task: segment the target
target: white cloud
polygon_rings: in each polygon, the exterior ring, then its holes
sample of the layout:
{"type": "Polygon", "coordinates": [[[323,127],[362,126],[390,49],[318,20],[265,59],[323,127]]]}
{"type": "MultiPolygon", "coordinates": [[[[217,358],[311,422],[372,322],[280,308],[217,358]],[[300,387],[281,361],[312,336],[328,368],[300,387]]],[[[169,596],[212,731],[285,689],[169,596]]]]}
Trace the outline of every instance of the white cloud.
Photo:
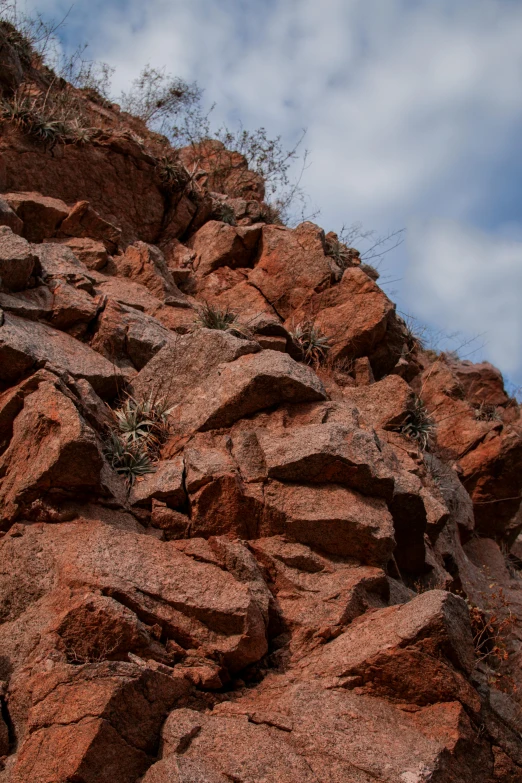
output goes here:
{"type": "Polygon", "coordinates": [[[409,301],[414,303],[415,314],[421,314],[424,319],[450,332],[460,330],[469,335],[486,335],[485,355],[502,366],[507,373],[516,373],[520,368],[520,357],[522,353],[522,309],[519,304],[522,288],[522,241],[496,238],[478,230],[446,219],[413,222],[409,232],[410,263],[406,271],[405,284],[409,301]]]}
{"type": "MultiPolygon", "coordinates": [[[[516,254],[507,243],[483,236],[478,243],[473,227],[487,210],[494,229],[496,208],[491,195],[495,172],[518,154],[522,123],[522,3],[511,0],[444,0],[423,3],[399,0],[193,0],[76,0],[69,19],[70,32],[90,39],[93,54],[117,67],[115,87],[124,89],[146,63],[166,67],[183,78],[199,80],[209,102],[217,101],[216,120],[240,117],[246,127],[263,126],[292,140],[305,125],[313,163],[303,180],[327,230],[357,220],[382,232],[412,223],[414,234],[408,279],[417,283],[399,290],[399,303],[419,315],[419,300],[435,320],[437,311],[469,332],[489,330],[490,354],[507,369],[522,371],[522,358],[500,335],[501,327],[515,335],[519,309],[511,290],[502,290],[490,264],[479,263],[470,277],[466,236],[474,245],[495,247],[495,267],[502,266],[504,280],[516,275],[516,254]],[[460,240],[461,254],[452,253],[451,276],[469,283],[448,286],[446,262],[424,264],[428,251],[448,238],[444,248],[460,240]],[[434,215],[470,226],[468,231],[430,220],[434,215]]],[[[56,15],[67,8],[70,0],[29,0],[29,5],[56,15]]],[[[394,277],[408,262],[405,252],[394,255],[394,277]]],[[[508,177],[494,192],[512,187],[508,177]]]]}

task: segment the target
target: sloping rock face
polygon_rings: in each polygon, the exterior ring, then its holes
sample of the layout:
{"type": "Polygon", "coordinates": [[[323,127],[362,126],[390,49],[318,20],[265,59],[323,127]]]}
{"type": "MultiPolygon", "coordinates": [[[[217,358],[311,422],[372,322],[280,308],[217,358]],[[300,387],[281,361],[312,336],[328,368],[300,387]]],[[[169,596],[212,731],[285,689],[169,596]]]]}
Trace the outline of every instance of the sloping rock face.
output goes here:
{"type": "MultiPolygon", "coordinates": [[[[100,126],[89,143],[48,148],[4,121],[1,128],[0,287],[0,783],[520,783],[522,779],[522,511],[522,425],[519,405],[508,397],[496,368],[425,352],[414,342],[389,300],[351,249],[343,262],[329,255],[332,236],[308,221],[294,229],[268,223],[263,183],[241,156],[212,141],[179,152],[180,186],[167,188],[160,174],[165,145],[135,119],[84,98],[87,112],[100,126]],[[311,321],[329,349],[308,365],[298,330],[311,321]],[[219,330],[204,318],[205,310],[238,319],[219,330]],[[133,419],[134,403],[144,411],[133,419]]],[[[4,41],[0,88],[7,97],[24,76],[24,64],[4,41]]]]}

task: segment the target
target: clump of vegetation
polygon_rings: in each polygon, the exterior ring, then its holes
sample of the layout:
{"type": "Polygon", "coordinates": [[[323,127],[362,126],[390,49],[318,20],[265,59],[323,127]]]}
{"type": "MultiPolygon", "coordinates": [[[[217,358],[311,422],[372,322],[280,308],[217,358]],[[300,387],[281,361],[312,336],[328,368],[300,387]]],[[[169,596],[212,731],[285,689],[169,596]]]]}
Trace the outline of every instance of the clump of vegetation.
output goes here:
{"type": "Polygon", "coordinates": [[[138,477],[154,472],[161,447],[168,437],[169,431],[169,416],[171,412],[164,398],[159,398],[152,392],[147,398],[136,399],[129,394],[121,406],[113,412],[113,425],[105,444],[104,453],[112,468],[132,485],[138,477]]]}
{"type": "Polygon", "coordinates": [[[360,269],[368,275],[372,280],[376,281],[380,278],[380,274],[377,269],[373,266],[366,263],[360,264],[360,269]]]}
{"type": "Polygon", "coordinates": [[[294,342],[300,349],[305,363],[311,365],[319,365],[325,362],[330,349],[329,339],[315,323],[313,320],[304,320],[296,325],[290,333],[294,342]]]}
{"type": "Polygon", "coordinates": [[[220,221],[229,225],[236,226],[236,219],[234,210],[230,205],[225,202],[219,204],[214,213],[216,219],[220,221]]]}
{"type": "Polygon", "coordinates": [[[436,423],[429,414],[427,409],[421,398],[415,397],[413,404],[407,415],[406,422],[400,428],[400,432],[414,440],[422,451],[429,450],[436,428],[436,423]]]}
{"type": "Polygon", "coordinates": [[[354,248],[350,248],[333,235],[326,238],[325,253],[327,256],[332,257],[341,269],[345,269],[351,265],[351,259],[360,255],[354,248]]]}
{"type": "Polygon", "coordinates": [[[182,191],[189,183],[191,179],[189,173],[182,164],[171,156],[163,156],[157,162],[156,166],[160,179],[164,186],[173,191],[182,191]]]}
{"type": "Polygon", "coordinates": [[[238,315],[227,306],[224,310],[205,301],[203,306],[198,309],[198,314],[196,320],[196,325],[203,328],[225,331],[233,334],[238,337],[246,338],[248,339],[251,335],[247,327],[240,323],[238,315]]]}
{"type": "Polygon", "coordinates": [[[67,106],[61,95],[61,101],[53,94],[50,86],[45,95],[42,91],[32,95],[26,86],[22,86],[8,99],[2,100],[0,104],[0,118],[17,126],[20,130],[51,150],[59,143],[84,143],[91,139],[91,129],[82,126],[71,105],[67,106]]]}
{"type": "Polygon", "coordinates": [[[502,421],[502,418],[500,413],[496,406],[490,403],[482,402],[478,406],[474,408],[474,414],[477,421],[485,422],[502,421]]]}
{"type": "Polygon", "coordinates": [[[154,68],[147,64],[144,68],[127,93],[123,92],[120,97],[121,108],[125,111],[140,118],[152,128],[161,133],[169,134],[174,120],[180,113],[199,103],[202,92],[196,83],[188,83],[183,80],[168,73],[165,68],[159,69],[154,68]]]}

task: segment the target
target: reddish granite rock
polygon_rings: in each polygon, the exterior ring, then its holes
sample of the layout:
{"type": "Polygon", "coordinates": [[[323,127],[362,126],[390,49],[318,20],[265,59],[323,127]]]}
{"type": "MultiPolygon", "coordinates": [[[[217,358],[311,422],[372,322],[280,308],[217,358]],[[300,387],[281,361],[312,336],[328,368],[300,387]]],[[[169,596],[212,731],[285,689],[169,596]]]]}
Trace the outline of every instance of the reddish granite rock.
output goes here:
{"type": "Polygon", "coordinates": [[[5,166],[5,190],[16,191],[38,191],[46,196],[51,195],[69,204],[76,204],[79,199],[87,199],[93,208],[107,221],[121,228],[123,241],[130,242],[140,239],[147,242],[154,242],[161,230],[165,206],[163,194],[157,182],[154,159],[146,157],[136,144],[133,149],[128,143],[123,150],[122,140],[108,133],[95,144],[63,146],[60,155],[50,156],[43,146],[33,144],[29,139],[16,133],[3,139],[0,148],[5,166]]]}
{"type": "Polygon", "coordinates": [[[144,477],[133,486],[129,499],[131,504],[147,505],[154,499],[165,501],[172,507],[181,506],[186,500],[186,496],[183,482],[184,472],[184,463],[182,458],[177,458],[173,460],[159,462],[155,472],[144,477]]]}
{"type": "Polygon", "coordinates": [[[198,181],[212,191],[218,191],[234,198],[240,198],[259,201],[263,199],[265,190],[262,178],[254,172],[249,170],[246,159],[242,154],[226,149],[222,142],[213,139],[203,141],[183,148],[179,150],[180,161],[191,171],[199,171],[198,181]]]}
{"type": "Polygon", "coordinates": [[[519,419],[511,424],[504,424],[494,404],[485,401],[489,398],[499,401],[502,393],[497,377],[488,366],[479,365],[476,371],[468,363],[462,364],[439,360],[424,372],[422,379],[423,397],[436,425],[436,441],[442,455],[448,459],[457,460],[461,469],[461,481],[472,497],[477,529],[513,542],[522,524],[516,516],[521,504],[522,484],[522,427],[519,419]]]}
{"type": "Polygon", "coordinates": [[[198,329],[194,333],[177,337],[174,343],[165,346],[142,370],[132,384],[136,394],[144,393],[148,394],[153,389],[157,389],[159,394],[167,397],[170,404],[185,402],[190,403],[196,390],[214,371],[218,365],[233,361],[246,354],[254,353],[260,350],[258,343],[237,338],[229,333],[217,330],[198,329]]]}
{"type": "Polygon", "coordinates": [[[145,286],[154,296],[165,301],[171,300],[179,306],[191,306],[177,287],[164,259],[163,255],[159,249],[143,242],[138,242],[133,245],[129,245],[122,256],[117,256],[114,260],[119,274],[145,286]]]}
{"type": "Polygon", "coordinates": [[[311,369],[292,360],[288,355],[275,351],[264,350],[258,354],[242,356],[234,361],[218,366],[187,403],[178,405],[173,412],[180,433],[207,430],[229,426],[240,418],[284,402],[297,403],[325,399],[326,394],[320,380],[311,369]]]}
{"type": "Polygon", "coordinates": [[[355,267],[346,269],[339,284],[313,294],[290,316],[290,320],[297,321],[311,319],[330,340],[332,358],[369,356],[374,371],[380,376],[391,370],[399,358],[403,344],[402,331],[395,315],[395,307],[384,293],[361,269],[355,267]]]}
{"type": "Polygon", "coordinates": [[[198,276],[204,276],[222,266],[235,267],[248,267],[253,259],[261,233],[262,225],[243,227],[237,227],[214,220],[206,223],[189,239],[188,245],[196,254],[193,264],[198,276]]]}
{"type": "Polygon", "coordinates": [[[90,270],[101,270],[108,264],[108,254],[104,244],[101,241],[85,237],[73,237],[71,238],[54,238],[44,240],[47,242],[65,245],[70,248],[76,257],[90,270]]]}
{"type": "Polygon", "coordinates": [[[401,424],[406,423],[407,415],[413,400],[413,392],[410,386],[401,378],[395,375],[390,375],[378,382],[366,387],[359,388],[347,387],[343,390],[343,398],[358,409],[361,422],[367,426],[392,430],[399,428],[401,424]]]}
{"type": "Polygon", "coordinates": [[[0,226],[0,290],[9,291],[20,291],[27,287],[28,282],[37,266],[37,259],[29,243],[12,232],[8,226],[0,226]]]}
{"type": "Polygon", "coordinates": [[[59,226],[69,213],[69,208],[65,202],[58,198],[52,198],[33,191],[29,192],[4,193],[3,198],[23,222],[23,235],[31,242],[41,242],[45,239],[54,236],[59,226]]]}
{"type": "Polygon", "coordinates": [[[64,333],[43,324],[30,321],[11,315],[5,314],[3,323],[0,327],[0,380],[14,383],[31,370],[44,366],[61,373],[66,372],[74,378],[85,378],[101,396],[111,397],[117,393],[120,378],[119,373],[111,363],[87,346],[64,333]]]}
{"type": "Polygon", "coordinates": [[[10,521],[20,514],[23,508],[50,490],[63,490],[77,493],[99,491],[102,459],[93,431],[84,422],[73,403],[51,382],[47,381],[40,384],[36,390],[25,398],[22,409],[12,424],[12,437],[8,448],[0,458],[0,505],[5,523],[10,521]]]}
{"type": "Polygon", "coordinates": [[[287,318],[316,292],[325,289],[331,283],[334,273],[331,259],[324,254],[324,233],[319,227],[312,223],[306,221],[293,230],[277,226],[264,226],[262,232],[259,255],[254,269],[249,275],[249,280],[264,296],[282,318],[287,318]]]}
{"type": "Polygon", "coordinates": [[[22,235],[23,231],[23,221],[3,198],[0,198],[0,225],[10,227],[14,234],[22,235]]]}
{"type": "Polygon", "coordinates": [[[376,498],[367,498],[344,487],[333,485],[310,486],[272,482],[263,489],[263,510],[259,530],[262,536],[284,534],[291,540],[317,548],[322,551],[343,557],[351,557],[370,565],[380,565],[386,563],[391,556],[395,545],[392,520],[384,501],[376,498]]]}
{"type": "Polygon", "coordinates": [[[339,424],[327,424],[321,425],[311,425],[307,427],[297,427],[287,430],[279,437],[269,434],[260,433],[259,440],[266,464],[268,476],[281,481],[344,484],[365,494],[392,499],[394,482],[392,473],[385,464],[376,436],[363,430],[346,428],[339,424]]]}
{"type": "Polygon", "coordinates": [[[30,779],[36,783],[45,783],[50,780],[62,783],[73,778],[92,783],[126,783],[144,772],[154,759],[155,739],[166,711],[189,691],[188,684],[181,678],[174,679],[163,673],[142,668],[132,663],[94,664],[77,667],[59,667],[50,673],[42,673],[34,681],[32,696],[33,703],[28,713],[29,731],[19,748],[11,779],[16,783],[30,779]]]}
{"type": "Polygon", "coordinates": [[[91,345],[94,349],[115,363],[118,367],[125,368],[130,361],[134,369],[141,370],[151,360],[156,353],[168,343],[175,341],[175,335],[154,318],[133,308],[108,299],[96,322],[91,345]]]}
{"type": "Polygon", "coordinates": [[[114,252],[117,248],[121,238],[121,230],[108,221],[103,219],[89,203],[88,201],[79,201],[74,205],[65,219],[59,226],[58,236],[67,237],[85,237],[102,242],[109,252],[114,252]]]}

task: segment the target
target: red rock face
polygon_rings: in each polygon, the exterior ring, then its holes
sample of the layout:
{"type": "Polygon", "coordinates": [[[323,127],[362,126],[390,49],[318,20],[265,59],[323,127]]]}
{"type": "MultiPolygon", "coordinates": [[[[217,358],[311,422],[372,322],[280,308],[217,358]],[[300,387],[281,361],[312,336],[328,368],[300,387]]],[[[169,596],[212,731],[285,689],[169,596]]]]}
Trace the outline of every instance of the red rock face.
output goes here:
{"type": "MultiPolygon", "coordinates": [[[[501,783],[522,781],[521,572],[522,429],[519,406],[505,394],[501,375],[494,367],[426,353],[413,344],[391,301],[360,266],[357,251],[350,249],[341,267],[328,253],[335,236],[308,222],[294,229],[264,223],[263,184],[241,156],[212,141],[180,151],[193,176],[190,186],[168,189],[159,174],[159,141],[133,119],[98,106],[105,125],[92,143],[46,148],[2,125],[3,182],[0,221],[0,783],[501,783]],[[323,360],[307,364],[295,327],[311,320],[326,348],[323,360]],[[203,304],[235,320],[219,330],[200,326],[203,304]],[[144,413],[116,424],[126,399],[144,405],[144,413]],[[109,448],[117,431],[124,457],[109,448]],[[145,134],[139,144],[128,129],[145,134]]],[[[6,44],[0,66],[0,88],[7,91],[23,76],[22,64],[6,44]]]]}

